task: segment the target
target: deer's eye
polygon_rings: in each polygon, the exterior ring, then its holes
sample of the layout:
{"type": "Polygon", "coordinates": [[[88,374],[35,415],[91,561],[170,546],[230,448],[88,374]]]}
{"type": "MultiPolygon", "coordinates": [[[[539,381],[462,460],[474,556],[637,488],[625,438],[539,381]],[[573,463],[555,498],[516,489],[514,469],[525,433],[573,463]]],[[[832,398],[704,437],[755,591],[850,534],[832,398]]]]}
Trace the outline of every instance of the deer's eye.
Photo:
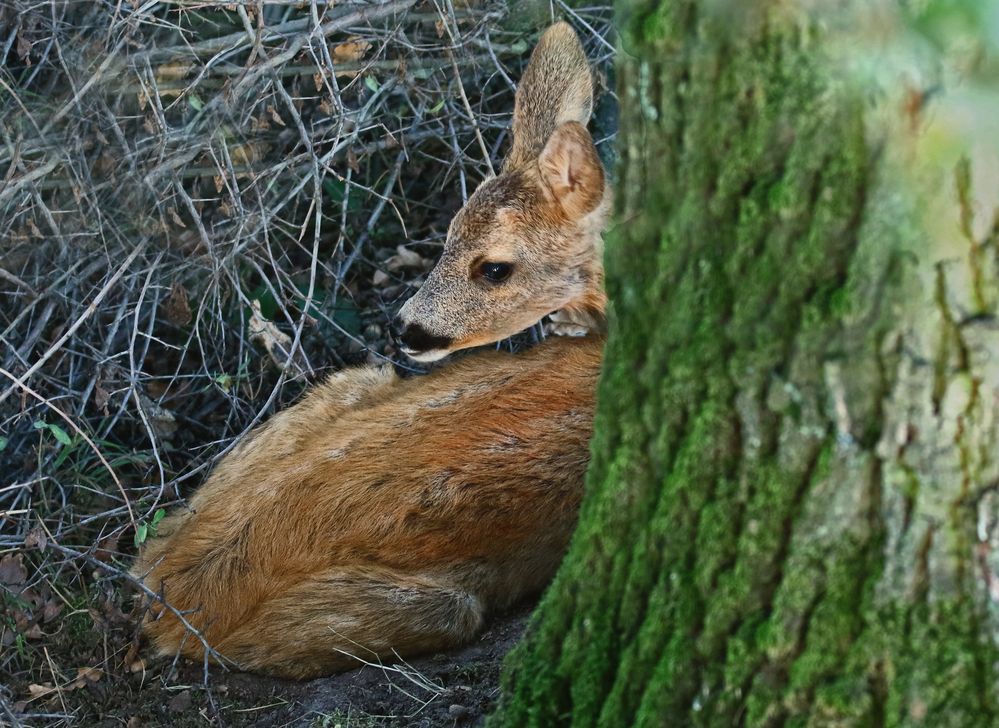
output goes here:
{"type": "Polygon", "coordinates": [[[479,265],[478,272],[485,279],[493,283],[500,283],[508,279],[513,271],[513,266],[508,263],[484,262],[479,265]]]}

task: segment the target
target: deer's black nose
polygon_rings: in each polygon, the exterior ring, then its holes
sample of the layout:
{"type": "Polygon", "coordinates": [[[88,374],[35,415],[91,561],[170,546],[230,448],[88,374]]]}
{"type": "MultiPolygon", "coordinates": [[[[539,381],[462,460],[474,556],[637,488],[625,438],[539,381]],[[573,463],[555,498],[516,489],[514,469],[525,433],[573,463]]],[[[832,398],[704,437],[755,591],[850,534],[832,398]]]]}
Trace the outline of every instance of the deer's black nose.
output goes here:
{"type": "Polygon", "coordinates": [[[452,341],[450,337],[439,336],[431,334],[418,324],[409,324],[404,326],[397,336],[400,342],[412,353],[416,353],[448,348],[452,341]]]}

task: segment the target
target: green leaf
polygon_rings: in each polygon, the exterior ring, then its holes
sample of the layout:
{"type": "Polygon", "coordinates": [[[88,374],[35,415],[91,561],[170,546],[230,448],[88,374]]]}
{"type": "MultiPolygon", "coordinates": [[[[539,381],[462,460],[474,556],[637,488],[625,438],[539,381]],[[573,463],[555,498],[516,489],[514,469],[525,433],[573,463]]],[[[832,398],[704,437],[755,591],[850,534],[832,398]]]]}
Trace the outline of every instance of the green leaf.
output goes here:
{"type": "Polygon", "coordinates": [[[0,452],[2,452],[7,446],[9,441],[8,438],[4,437],[5,436],[0,436],[0,452]]]}
{"type": "Polygon", "coordinates": [[[441,110],[444,106],[446,100],[442,99],[429,110],[429,113],[434,114],[441,110]]]}
{"type": "Polygon", "coordinates": [[[47,429],[55,438],[60,443],[64,445],[72,445],[72,439],[59,425],[48,423],[43,420],[37,420],[33,423],[33,427],[37,430],[47,429]]]}
{"type": "Polygon", "coordinates": [[[72,438],[59,426],[55,424],[49,424],[48,428],[58,442],[64,445],[70,445],[72,442],[72,438]]]}
{"type": "Polygon", "coordinates": [[[197,111],[201,111],[203,109],[204,103],[197,95],[192,94],[188,97],[188,101],[191,107],[197,111]]]}
{"type": "Polygon", "coordinates": [[[357,308],[352,306],[347,301],[335,307],[332,316],[333,321],[346,332],[355,336],[359,336],[362,332],[363,324],[360,314],[357,308]]]}
{"type": "Polygon", "coordinates": [[[380,86],[379,82],[374,76],[369,75],[365,77],[364,83],[372,92],[376,92],[379,90],[380,86]]]}
{"type": "Polygon", "coordinates": [[[166,513],[165,509],[159,507],[154,513],[151,520],[151,525],[157,526],[161,520],[165,517],[166,513]]]}
{"type": "Polygon", "coordinates": [[[223,373],[215,376],[215,381],[224,393],[228,393],[232,390],[233,377],[227,373],[223,373]]]}
{"type": "Polygon", "coordinates": [[[138,547],[143,543],[144,543],[148,535],[149,526],[145,523],[140,523],[136,528],[134,539],[135,546],[138,547]]]}

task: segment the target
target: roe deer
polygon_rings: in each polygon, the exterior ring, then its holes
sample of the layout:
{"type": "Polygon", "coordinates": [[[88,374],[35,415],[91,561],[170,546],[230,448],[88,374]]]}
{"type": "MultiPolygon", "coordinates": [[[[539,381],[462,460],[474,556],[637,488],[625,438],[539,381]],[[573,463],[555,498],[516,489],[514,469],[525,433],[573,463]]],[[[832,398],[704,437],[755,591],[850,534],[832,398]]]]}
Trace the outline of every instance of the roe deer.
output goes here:
{"type": "MultiPolygon", "coordinates": [[[[490,352],[471,355],[423,377],[399,380],[389,366],[359,368],[337,373],[252,433],[227,456],[184,508],[165,518],[132,571],[186,619],[220,655],[246,670],[300,679],[356,667],[358,660],[440,650],[468,641],[482,625],[484,617],[543,589],[558,566],[575,523],[586,465],[603,338],[553,338],[518,356],[490,352]]],[[[590,71],[578,39],[566,23],[549,27],[538,43],[516,95],[512,149],[500,175],[482,183],[453,221],[440,262],[401,312],[405,346],[415,358],[434,359],[454,350],[503,339],[560,308],[556,329],[576,334],[603,321],[601,234],[608,206],[603,171],[587,130],[592,94],[590,71]]],[[[176,616],[155,599],[143,626],[159,653],[203,658],[203,647],[176,616]]]]}

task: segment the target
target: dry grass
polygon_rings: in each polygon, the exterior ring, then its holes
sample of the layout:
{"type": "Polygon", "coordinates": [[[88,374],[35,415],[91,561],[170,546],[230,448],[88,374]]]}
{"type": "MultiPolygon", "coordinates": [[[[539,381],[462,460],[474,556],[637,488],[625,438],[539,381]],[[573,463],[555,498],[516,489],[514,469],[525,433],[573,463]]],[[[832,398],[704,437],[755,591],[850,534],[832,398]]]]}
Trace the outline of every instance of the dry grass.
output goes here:
{"type": "Polygon", "coordinates": [[[134,659],[134,620],[123,584],[138,532],[148,534],[159,513],[189,493],[243,433],[287,403],[321,373],[368,360],[396,359],[386,324],[436,256],[451,215],[500,158],[505,148],[514,84],[537,30],[555,13],[573,18],[592,56],[605,71],[610,55],[606,6],[568,10],[562,5],[453,4],[448,0],[233,1],[5,0],[0,5],[0,597],[0,721],[74,723],[69,692],[83,689],[75,670],[87,665],[111,675],[134,659]],[[31,700],[26,687],[45,684],[55,691],[31,700]]]}

